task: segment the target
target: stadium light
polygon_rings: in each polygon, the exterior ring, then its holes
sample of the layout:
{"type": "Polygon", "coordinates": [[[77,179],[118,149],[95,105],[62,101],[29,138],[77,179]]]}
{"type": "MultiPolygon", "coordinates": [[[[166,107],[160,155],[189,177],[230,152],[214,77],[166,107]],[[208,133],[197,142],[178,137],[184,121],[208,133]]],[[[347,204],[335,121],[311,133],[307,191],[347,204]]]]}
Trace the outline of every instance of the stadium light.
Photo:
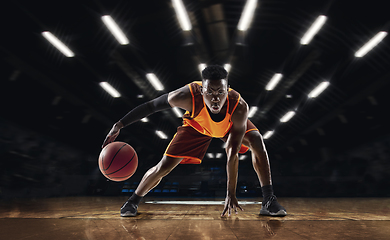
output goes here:
{"type": "Polygon", "coordinates": [[[248,113],[248,118],[252,118],[257,111],[258,109],[259,108],[255,106],[251,106],[253,107],[250,107],[250,109],[248,113]]]}
{"type": "Polygon", "coordinates": [[[114,21],[110,15],[104,15],[106,16],[102,16],[101,18],[103,22],[112,34],[121,45],[125,45],[129,44],[129,40],[128,39],[121,29],[119,27],[115,21],[114,21]]]}
{"type": "Polygon", "coordinates": [[[178,20],[183,31],[190,31],[192,28],[192,26],[186,10],[182,1],[180,0],[172,0],[173,6],[177,16],[178,20]]]}
{"type": "Polygon", "coordinates": [[[173,111],[178,118],[180,118],[184,115],[183,114],[179,108],[175,107],[171,109],[173,110],[173,111]]]}
{"type": "Polygon", "coordinates": [[[208,66],[204,63],[200,63],[198,66],[199,71],[201,72],[208,66]]]}
{"type": "Polygon", "coordinates": [[[168,138],[167,135],[163,132],[159,130],[156,130],[156,134],[162,139],[167,139],[168,138]]]}
{"type": "Polygon", "coordinates": [[[317,87],[312,90],[308,95],[309,98],[314,98],[318,96],[320,94],[329,86],[329,82],[327,81],[323,81],[325,82],[320,83],[317,87]]]}
{"type": "Polygon", "coordinates": [[[297,113],[294,111],[290,111],[286,113],[280,120],[280,122],[287,122],[297,113]]]}
{"type": "Polygon", "coordinates": [[[224,68],[228,73],[231,69],[231,64],[224,64],[224,68]]]}
{"type": "Polygon", "coordinates": [[[267,139],[271,137],[273,135],[274,131],[268,131],[263,135],[263,139],[267,139]]]}
{"type": "Polygon", "coordinates": [[[251,22],[253,18],[254,13],[257,5],[257,0],[247,0],[246,4],[245,5],[241,16],[237,27],[239,31],[245,31],[248,29],[251,22]]]}
{"type": "Polygon", "coordinates": [[[303,45],[307,45],[323,26],[327,19],[327,17],[323,15],[320,15],[311,26],[301,39],[300,43],[303,45]]]}
{"type": "Polygon", "coordinates": [[[148,73],[147,75],[146,73],[146,76],[149,81],[152,85],[157,91],[161,91],[164,90],[164,87],[160,81],[156,76],[156,75],[152,73],[148,73]]]}
{"type": "Polygon", "coordinates": [[[117,98],[121,96],[121,94],[107,82],[100,82],[99,85],[108,93],[112,96],[112,97],[117,98]]]}
{"type": "Polygon", "coordinates": [[[380,31],[382,32],[377,33],[374,37],[365,44],[355,53],[355,57],[362,57],[368,53],[370,51],[377,45],[386,37],[388,33],[384,31],[380,31]]]}
{"type": "Polygon", "coordinates": [[[74,57],[75,55],[70,49],[55,36],[50,32],[46,31],[42,32],[43,37],[47,40],[62,53],[67,57],[74,57]]]}
{"type": "Polygon", "coordinates": [[[268,91],[270,91],[274,89],[275,87],[279,82],[283,76],[282,74],[278,73],[276,73],[271,79],[268,83],[265,88],[268,91]]]}

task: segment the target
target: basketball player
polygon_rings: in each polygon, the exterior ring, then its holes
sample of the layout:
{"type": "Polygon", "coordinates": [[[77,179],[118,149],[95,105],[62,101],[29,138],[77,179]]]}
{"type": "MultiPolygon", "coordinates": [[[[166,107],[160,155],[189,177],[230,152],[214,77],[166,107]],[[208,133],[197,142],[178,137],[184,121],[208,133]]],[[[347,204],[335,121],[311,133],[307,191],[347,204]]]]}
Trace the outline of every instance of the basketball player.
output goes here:
{"type": "Polygon", "coordinates": [[[262,187],[263,199],[260,215],[279,216],[286,216],[286,210],[278,202],[273,190],[268,156],[260,132],[247,117],[249,107],[240,94],[228,86],[227,72],[223,67],[215,65],[206,67],[202,72],[202,81],[192,83],[154,99],[133,109],[114,125],[106,137],[102,147],[115,140],[121,129],[155,112],[175,107],[183,108],[186,112],[183,116],[183,125],[179,127],[159,163],[146,172],[134,193],[124,204],[121,209],[121,217],[136,216],[140,200],[152,189],[159,184],[162,178],[168,174],[179,164],[200,164],[213,137],[219,138],[226,142],[227,166],[227,193],[224,207],[221,216],[230,215],[233,210],[237,215],[238,209],[242,210],[236,197],[236,190],[238,171],[238,153],[245,153],[250,147],[252,154],[252,162],[262,187]]]}

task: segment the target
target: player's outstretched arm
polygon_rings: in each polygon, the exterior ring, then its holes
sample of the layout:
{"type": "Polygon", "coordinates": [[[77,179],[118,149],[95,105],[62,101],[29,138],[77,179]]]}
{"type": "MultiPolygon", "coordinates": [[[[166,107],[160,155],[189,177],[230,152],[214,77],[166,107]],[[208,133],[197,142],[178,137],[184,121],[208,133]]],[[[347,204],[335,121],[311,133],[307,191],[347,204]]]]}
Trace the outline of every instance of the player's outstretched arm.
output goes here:
{"type": "Polygon", "coordinates": [[[235,111],[232,116],[233,125],[230,131],[229,136],[227,140],[226,150],[227,156],[227,193],[225,201],[225,206],[221,216],[223,216],[228,212],[229,217],[231,214],[232,208],[237,214],[237,209],[244,210],[238,205],[238,201],[236,197],[236,189],[238,173],[238,161],[239,163],[238,154],[246,129],[246,123],[247,119],[248,107],[245,101],[241,100],[235,111]]]}
{"type": "Polygon", "coordinates": [[[168,92],[154,99],[140,105],[136,107],[126,114],[123,118],[116,122],[108,134],[104,142],[103,143],[102,148],[108,144],[114,141],[119,134],[121,128],[125,127],[155,112],[171,108],[168,101],[168,92]]]}
{"type": "Polygon", "coordinates": [[[140,120],[141,119],[150,115],[153,113],[174,107],[180,107],[186,110],[191,109],[192,104],[191,101],[191,94],[187,85],[183,87],[169,93],[164,94],[156,98],[138,106],[133,109],[129,112],[121,119],[115,123],[103,142],[102,148],[116,139],[120,132],[120,129],[140,120]]]}

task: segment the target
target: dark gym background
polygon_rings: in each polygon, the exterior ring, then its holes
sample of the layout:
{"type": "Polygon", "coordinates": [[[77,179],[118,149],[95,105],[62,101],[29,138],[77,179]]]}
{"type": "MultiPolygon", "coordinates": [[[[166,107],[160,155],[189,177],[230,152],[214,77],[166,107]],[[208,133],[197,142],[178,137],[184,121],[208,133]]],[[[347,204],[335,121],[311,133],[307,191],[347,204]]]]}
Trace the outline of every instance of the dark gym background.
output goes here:
{"type": "MultiPolygon", "coordinates": [[[[200,78],[198,64],[231,64],[228,83],[243,96],[249,105],[259,109],[251,119],[263,134],[268,131],[276,130],[265,142],[270,158],[275,192],[278,197],[390,197],[390,184],[389,77],[390,50],[388,37],[364,57],[354,58],[354,52],[378,32],[390,30],[387,8],[380,5],[346,1],[262,1],[257,8],[250,29],[243,34],[236,29],[245,1],[232,0],[224,1],[184,1],[194,28],[189,32],[181,31],[170,1],[65,1],[41,2],[33,1],[15,1],[6,8],[0,41],[0,103],[0,199],[99,195],[110,196],[129,195],[147,170],[158,162],[181,120],[170,110],[151,115],[147,123],[140,122],[123,129],[117,140],[124,141],[135,147],[139,157],[138,171],[128,181],[119,183],[107,181],[99,171],[97,161],[103,140],[113,124],[135,106],[200,78]],[[107,30],[99,18],[109,13],[124,30],[130,41],[129,45],[120,45],[107,30]],[[309,45],[300,45],[299,40],[319,14],[327,15],[328,21],[309,45]],[[75,52],[75,57],[66,58],[42,37],[42,31],[51,31],[75,52]],[[323,80],[330,81],[329,87],[315,99],[308,99],[306,94],[323,80]],[[106,80],[123,95],[119,98],[113,98],[101,89],[98,83],[106,80]],[[146,73],[155,73],[166,88],[157,92],[146,80],[146,73]],[[265,91],[264,87],[275,73],[283,73],[283,78],[274,91],[265,91]],[[281,116],[289,110],[296,110],[296,114],[288,123],[279,123],[281,116]],[[154,130],[161,130],[169,136],[167,140],[159,139],[154,130]]],[[[149,196],[224,197],[226,190],[226,159],[221,140],[214,139],[207,153],[224,153],[220,159],[206,156],[201,165],[180,165],[159,184],[149,196]]],[[[238,198],[261,197],[261,191],[248,154],[239,164],[238,198]]]]}

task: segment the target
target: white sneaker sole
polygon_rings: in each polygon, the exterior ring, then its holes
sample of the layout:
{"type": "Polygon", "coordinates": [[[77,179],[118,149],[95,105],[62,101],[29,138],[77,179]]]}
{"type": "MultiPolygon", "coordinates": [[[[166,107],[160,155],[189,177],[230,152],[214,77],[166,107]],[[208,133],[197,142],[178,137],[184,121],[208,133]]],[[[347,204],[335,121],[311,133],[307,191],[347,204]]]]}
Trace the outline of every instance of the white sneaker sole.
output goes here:
{"type": "Polygon", "coordinates": [[[137,212],[133,213],[129,211],[128,211],[124,213],[121,213],[121,217],[133,217],[137,215],[137,212]]]}
{"type": "Polygon", "coordinates": [[[279,210],[278,212],[274,213],[272,213],[267,210],[261,209],[260,211],[260,215],[273,216],[286,216],[287,214],[288,213],[284,210],[279,210]]]}

